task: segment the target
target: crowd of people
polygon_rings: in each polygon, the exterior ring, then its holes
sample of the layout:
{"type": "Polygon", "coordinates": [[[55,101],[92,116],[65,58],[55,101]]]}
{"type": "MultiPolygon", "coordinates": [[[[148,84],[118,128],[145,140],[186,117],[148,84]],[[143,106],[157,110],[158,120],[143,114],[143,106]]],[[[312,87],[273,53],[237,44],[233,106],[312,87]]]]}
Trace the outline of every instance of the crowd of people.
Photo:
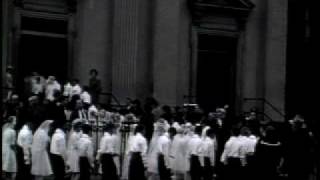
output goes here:
{"type": "Polygon", "coordinates": [[[105,106],[98,103],[101,84],[96,70],[90,70],[91,76],[89,86],[81,86],[76,79],[66,83],[62,86],[53,76],[49,76],[46,81],[40,74],[36,73],[26,79],[26,91],[23,98],[13,91],[9,93],[4,107],[2,116],[4,120],[2,124],[2,161],[3,179],[43,179],[50,177],[59,180],[67,178],[73,179],[88,180],[94,175],[99,175],[103,179],[116,180],[120,179],[135,180],[209,180],[258,179],[267,180],[284,178],[302,180],[307,180],[313,169],[313,162],[314,142],[313,135],[302,116],[298,115],[291,120],[280,125],[276,123],[260,121],[257,117],[257,113],[253,111],[247,115],[239,117],[232,117],[228,112],[228,106],[216,108],[213,112],[205,112],[196,104],[187,104],[181,107],[172,107],[165,105],[160,105],[155,98],[147,98],[143,103],[139,100],[128,99],[128,104],[120,107],[105,106]]]}

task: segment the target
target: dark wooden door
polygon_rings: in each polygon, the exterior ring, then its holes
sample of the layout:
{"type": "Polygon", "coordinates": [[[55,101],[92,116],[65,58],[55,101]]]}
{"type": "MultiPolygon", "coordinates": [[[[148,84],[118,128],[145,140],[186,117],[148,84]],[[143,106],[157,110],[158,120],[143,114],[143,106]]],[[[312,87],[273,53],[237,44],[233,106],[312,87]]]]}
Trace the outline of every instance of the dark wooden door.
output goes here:
{"type": "Polygon", "coordinates": [[[198,64],[197,87],[197,100],[201,107],[208,111],[214,110],[217,107],[221,107],[227,104],[234,108],[235,94],[235,67],[237,48],[237,42],[236,38],[230,37],[220,36],[205,34],[200,34],[198,37],[198,64]]]}

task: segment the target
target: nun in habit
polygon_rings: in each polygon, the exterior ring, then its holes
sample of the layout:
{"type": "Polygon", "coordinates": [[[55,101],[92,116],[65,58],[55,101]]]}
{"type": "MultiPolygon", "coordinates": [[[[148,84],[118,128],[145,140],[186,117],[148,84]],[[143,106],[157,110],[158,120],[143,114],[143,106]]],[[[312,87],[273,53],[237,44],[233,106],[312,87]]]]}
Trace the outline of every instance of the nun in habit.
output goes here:
{"type": "Polygon", "coordinates": [[[52,175],[53,173],[47,149],[50,141],[50,138],[48,134],[50,129],[50,127],[53,122],[53,120],[45,120],[39,127],[36,131],[33,138],[32,148],[31,146],[32,161],[31,174],[35,176],[35,180],[41,180],[48,176],[52,175]]]}
{"type": "Polygon", "coordinates": [[[11,116],[9,118],[7,123],[3,125],[2,130],[2,169],[5,173],[7,178],[10,179],[15,179],[15,177],[17,170],[17,163],[15,151],[16,139],[16,131],[14,130],[15,122],[15,117],[11,116]]]}
{"type": "Polygon", "coordinates": [[[80,169],[79,166],[79,151],[78,142],[81,137],[82,133],[81,128],[81,124],[82,120],[81,119],[77,119],[72,122],[72,128],[68,139],[67,148],[67,161],[66,163],[68,167],[68,172],[71,173],[71,180],[78,180],[79,178],[80,169]]]}

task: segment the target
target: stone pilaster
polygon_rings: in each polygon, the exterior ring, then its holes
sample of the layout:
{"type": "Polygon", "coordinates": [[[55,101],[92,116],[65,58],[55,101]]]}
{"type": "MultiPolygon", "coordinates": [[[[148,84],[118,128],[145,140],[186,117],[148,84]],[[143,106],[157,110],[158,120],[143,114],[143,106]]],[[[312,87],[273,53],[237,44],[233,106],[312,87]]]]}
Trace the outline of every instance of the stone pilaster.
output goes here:
{"type": "MultiPolygon", "coordinates": [[[[111,64],[111,54],[112,44],[110,43],[112,39],[112,9],[113,9],[111,1],[104,1],[96,0],[92,1],[88,0],[79,1],[77,9],[76,26],[75,39],[75,55],[73,63],[73,76],[79,78],[81,83],[85,85],[89,83],[89,73],[90,69],[94,68],[99,71],[99,77],[101,78],[103,91],[106,92],[111,92],[111,77],[112,73],[111,64]]],[[[102,102],[105,101],[106,97],[102,97],[102,102]]]]}
{"type": "Polygon", "coordinates": [[[156,0],[155,8],[154,31],[154,51],[153,58],[154,62],[153,66],[154,72],[153,74],[154,78],[154,97],[159,100],[161,104],[176,105],[177,90],[177,73],[179,54],[179,22],[180,14],[179,5],[180,1],[164,0],[156,0]]]}
{"type": "Polygon", "coordinates": [[[125,97],[136,98],[136,77],[138,44],[138,25],[139,15],[138,17],[139,9],[139,1],[133,0],[114,0],[114,11],[113,34],[113,45],[112,72],[112,91],[114,95],[118,97],[121,102],[125,102],[125,97]]]}
{"type": "MultiPolygon", "coordinates": [[[[285,94],[286,72],[286,60],[287,26],[287,17],[288,1],[286,0],[278,1],[280,0],[268,0],[267,30],[266,54],[265,69],[265,98],[284,114],[285,110],[285,94]]],[[[272,117],[273,120],[280,121],[285,119],[275,111],[268,106],[265,106],[266,114],[272,117]]]]}

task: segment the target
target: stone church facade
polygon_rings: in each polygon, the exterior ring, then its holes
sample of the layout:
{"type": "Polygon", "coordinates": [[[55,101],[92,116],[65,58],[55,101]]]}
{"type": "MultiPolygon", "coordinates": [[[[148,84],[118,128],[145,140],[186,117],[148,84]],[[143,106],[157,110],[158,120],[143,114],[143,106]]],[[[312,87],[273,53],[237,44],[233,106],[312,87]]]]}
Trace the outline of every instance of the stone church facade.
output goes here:
{"type": "Polygon", "coordinates": [[[123,104],[127,97],[142,99],[153,95],[161,104],[178,105],[185,103],[199,103],[208,109],[230,103],[235,113],[247,111],[252,107],[261,107],[270,118],[281,121],[285,110],[286,67],[288,4],[287,0],[146,0],[2,0],[3,40],[2,66],[4,70],[7,65],[13,65],[18,79],[34,70],[46,75],[55,75],[61,80],[75,77],[79,78],[81,84],[88,84],[88,71],[93,68],[97,69],[103,85],[103,92],[112,92],[123,104]],[[40,69],[33,69],[36,65],[42,64],[40,69]]]}

